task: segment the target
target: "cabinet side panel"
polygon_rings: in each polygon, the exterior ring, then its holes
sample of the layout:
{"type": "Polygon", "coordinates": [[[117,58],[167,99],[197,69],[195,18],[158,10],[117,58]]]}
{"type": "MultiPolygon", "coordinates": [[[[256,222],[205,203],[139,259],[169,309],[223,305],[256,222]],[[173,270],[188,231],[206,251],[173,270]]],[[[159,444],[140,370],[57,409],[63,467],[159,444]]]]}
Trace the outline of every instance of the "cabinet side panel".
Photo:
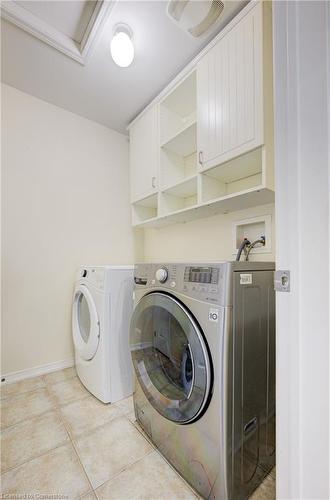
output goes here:
{"type": "Polygon", "coordinates": [[[131,194],[131,200],[134,201],[157,191],[158,181],[159,159],[159,145],[158,122],[158,105],[155,105],[146,112],[130,129],[130,172],[131,194]]]}

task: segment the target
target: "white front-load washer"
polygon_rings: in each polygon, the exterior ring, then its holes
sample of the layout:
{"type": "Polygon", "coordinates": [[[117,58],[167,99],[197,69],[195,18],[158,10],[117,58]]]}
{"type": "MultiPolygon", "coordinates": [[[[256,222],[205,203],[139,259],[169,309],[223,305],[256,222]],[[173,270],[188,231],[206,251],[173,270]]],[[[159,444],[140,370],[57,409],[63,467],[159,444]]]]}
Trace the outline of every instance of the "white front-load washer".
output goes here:
{"type": "Polygon", "coordinates": [[[72,311],[72,329],[75,352],[75,361],[77,374],[83,384],[90,392],[104,403],[115,402],[132,394],[132,364],[129,349],[129,323],[133,305],[132,293],[133,289],[133,266],[97,266],[93,267],[82,267],[77,270],[72,311]]]}

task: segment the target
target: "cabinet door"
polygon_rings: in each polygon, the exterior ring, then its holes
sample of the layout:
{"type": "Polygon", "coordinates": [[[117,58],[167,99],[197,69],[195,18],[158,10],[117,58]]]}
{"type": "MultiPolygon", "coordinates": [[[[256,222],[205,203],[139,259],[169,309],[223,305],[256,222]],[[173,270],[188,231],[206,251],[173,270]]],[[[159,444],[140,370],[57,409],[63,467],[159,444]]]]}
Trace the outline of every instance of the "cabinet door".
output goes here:
{"type": "Polygon", "coordinates": [[[262,48],[262,5],[258,4],[209,51],[198,64],[197,69],[198,148],[201,153],[199,156],[201,168],[211,167],[260,146],[263,142],[262,132],[263,128],[262,48]]]}
{"type": "Polygon", "coordinates": [[[141,116],[137,122],[133,124],[130,130],[130,174],[131,196],[132,201],[136,200],[153,193],[157,190],[158,180],[159,147],[158,126],[158,106],[154,106],[141,116]]]}

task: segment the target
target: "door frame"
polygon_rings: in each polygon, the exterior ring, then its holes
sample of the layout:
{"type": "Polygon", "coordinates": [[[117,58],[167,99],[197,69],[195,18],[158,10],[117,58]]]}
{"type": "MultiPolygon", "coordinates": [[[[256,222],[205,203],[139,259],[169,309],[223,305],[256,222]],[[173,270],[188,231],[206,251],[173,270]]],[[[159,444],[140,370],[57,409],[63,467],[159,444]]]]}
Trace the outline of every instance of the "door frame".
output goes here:
{"type": "Polygon", "coordinates": [[[330,4],[325,1],[281,1],[273,1],[274,76],[275,94],[275,156],[276,204],[277,268],[291,272],[291,292],[278,292],[276,301],[277,317],[277,499],[330,499],[329,392],[329,366],[330,362],[329,341],[329,203],[330,113],[330,4]]]}

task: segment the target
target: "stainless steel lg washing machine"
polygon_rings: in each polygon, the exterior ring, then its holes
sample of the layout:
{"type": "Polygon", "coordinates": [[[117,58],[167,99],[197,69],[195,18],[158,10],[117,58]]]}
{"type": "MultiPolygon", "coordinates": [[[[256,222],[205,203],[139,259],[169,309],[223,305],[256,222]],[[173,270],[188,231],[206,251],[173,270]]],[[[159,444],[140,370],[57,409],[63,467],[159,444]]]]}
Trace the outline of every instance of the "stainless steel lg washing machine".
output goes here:
{"type": "Polygon", "coordinates": [[[140,264],[135,267],[135,306],[132,318],[130,335],[131,351],[136,377],[136,387],[134,395],[135,414],[140,424],[163,455],[194,488],[202,497],[222,500],[247,498],[275,463],[275,301],[273,287],[274,263],[227,262],[207,264],[140,264]]]}

